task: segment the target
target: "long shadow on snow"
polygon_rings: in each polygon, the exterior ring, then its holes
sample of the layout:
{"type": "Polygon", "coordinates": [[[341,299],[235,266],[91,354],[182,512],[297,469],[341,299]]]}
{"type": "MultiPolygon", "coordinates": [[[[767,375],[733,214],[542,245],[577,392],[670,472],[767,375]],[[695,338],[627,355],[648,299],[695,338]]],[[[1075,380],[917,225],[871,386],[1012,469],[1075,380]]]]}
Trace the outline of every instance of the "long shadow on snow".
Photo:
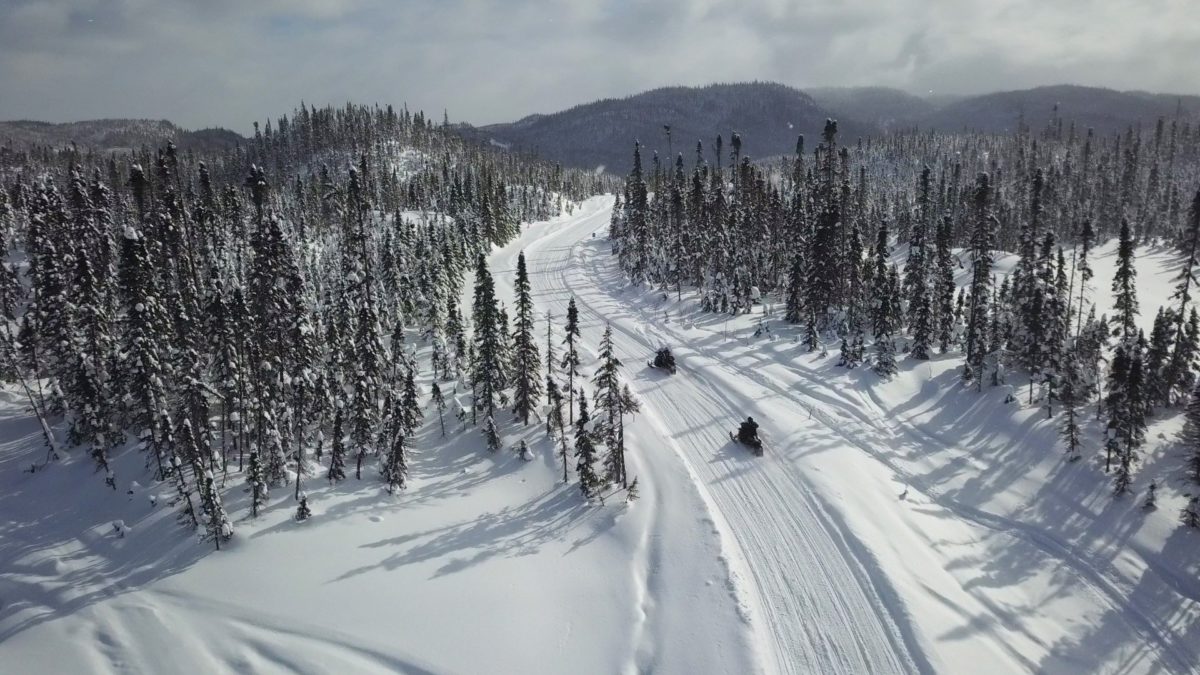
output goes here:
{"type": "Polygon", "coordinates": [[[332,581],[337,582],[377,569],[392,570],[403,566],[448,558],[433,574],[431,579],[459,572],[498,556],[515,557],[535,554],[544,543],[562,540],[562,534],[573,526],[577,521],[590,515],[598,516],[596,526],[588,536],[573,543],[573,550],[608,529],[614,522],[586,506],[573,489],[556,487],[522,503],[445,527],[383,539],[363,546],[372,549],[401,549],[388,555],[376,563],[349,570],[332,581]],[[426,540],[414,545],[413,541],[426,540]]]}
{"type": "Polygon", "coordinates": [[[169,487],[151,483],[143,469],[144,455],[133,450],[113,454],[112,463],[122,490],[113,492],[96,474],[92,462],[83,450],[64,450],[61,459],[34,473],[23,471],[34,461],[41,461],[45,453],[37,425],[26,417],[0,419],[0,436],[12,439],[0,445],[0,624],[0,643],[26,630],[183,571],[213,550],[210,544],[200,544],[176,522],[175,510],[163,504],[151,506],[146,495],[169,492],[169,487]],[[150,487],[133,495],[125,494],[132,475],[150,487]],[[122,519],[131,529],[127,536],[118,538],[111,524],[122,519]]]}
{"type": "MultiPolygon", "coordinates": [[[[1178,602],[1178,589],[1163,583],[1155,575],[1144,574],[1130,592],[1130,599],[1136,606],[1157,608],[1154,628],[1160,631],[1169,651],[1168,660],[1159,660],[1142,640],[1130,639],[1128,618],[1121,609],[1110,609],[1088,626],[1088,630],[1077,638],[1060,640],[1052,646],[1036,669],[1040,672],[1082,672],[1088,664],[1105,663],[1105,672],[1122,673],[1141,671],[1157,673],[1196,672],[1196,664],[1188,659],[1200,638],[1200,623],[1195,615],[1178,602]]],[[[1181,560],[1193,560],[1185,568],[1191,578],[1200,575],[1200,566],[1190,554],[1194,549],[1194,534],[1178,527],[1168,539],[1162,552],[1164,556],[1176,556],[1181,560]]]]}

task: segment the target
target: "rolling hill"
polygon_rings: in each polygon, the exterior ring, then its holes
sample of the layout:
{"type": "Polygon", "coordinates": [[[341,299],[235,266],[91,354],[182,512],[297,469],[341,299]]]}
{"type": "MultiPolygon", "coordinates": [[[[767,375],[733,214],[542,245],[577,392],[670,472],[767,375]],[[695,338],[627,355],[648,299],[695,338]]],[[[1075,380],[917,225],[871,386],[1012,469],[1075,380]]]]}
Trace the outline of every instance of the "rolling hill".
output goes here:
{"type": "Polygon", "coordinates": [[[228,129],[214,128],[192,131],[184,130],[166,120],[122,119],[103,119],[66,123],[51,123],[25,120],[0,122],[0,145],[9,144],[20,147],[43,146],[61,147],[75,143],[81,147],[101,151],[119,151],[138,148],[144,145],[152,147],[171,140],[182,150],[218,150],[235,147],[246,142],[245,138],[228,129]]]}
{"type": "MultiPolygon", "coordinates": [[[[804,92],[775,83],[749,83],[741,84],[717,84],[704,87],[672,87],[653,90],[625,98],[600,100],[548,115],[532,115],[513,123],[461,128],[463,133],[571,166],[590,168],[603,167],[622,174],[631,160],[633,141],[642,141],[649,161],[650,151],[682,153],[689,164],[694,156],[697,139],[703,142],[705,155],[711,163],[716,136],[723,135],[727,164],[731,133],[736,131],[742,136],[742,155],[758,158],[794,152],[798,134],[815,140],[830,113],[804,92]],[[669,145],[663,125],[671,125],[671,141],[669,145]]],[[[844,118],[839,121],[843,140],[881,133],[876,126],[844,118]]]]}
{"type": "Polygon", "coordinates": [[[838,119],[841,141],[849,144],[859,138],[915,129],[954,132],[1008,133],[1016,129],[1022,117],[1032,129],[1042,129],[1056,113],[1068,124],[1073,120],[1080,131],[1091,127],[1099,134],[1117,133],[1131,126],[1152,127],[1159,118],[1200,118],[1200,97],[1061,85],[964,97],[929,100],[898,90],[880,87],[814,88],[804,91],[776,83],[756,82],[695,87],[666,87],[619,99],[605,99],[550,114],[534,114],[515,122],[478,127],[459,125],[459,132],[468,137],[535,154],[564,165],[623,173],[628,169],[633,140],[640,140],[649,151],[683,153],[690,165],[697,139],[703,141],[707,160],[711,162],[715,136],[723,134],[727,151],[732,130],[741,134],[744,155],[759,159],[793,152],[798,134],[806,135],[812,148],[827,117],[838,119]],[[672,126],[669,146],[664,126],[672,126]]]}

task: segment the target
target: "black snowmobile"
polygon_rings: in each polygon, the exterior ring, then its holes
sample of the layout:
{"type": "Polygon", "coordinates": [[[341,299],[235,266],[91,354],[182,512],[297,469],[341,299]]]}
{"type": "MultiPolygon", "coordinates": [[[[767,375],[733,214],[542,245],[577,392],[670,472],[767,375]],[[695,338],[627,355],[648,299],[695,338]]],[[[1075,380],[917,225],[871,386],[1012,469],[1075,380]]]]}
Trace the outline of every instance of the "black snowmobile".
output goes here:
{"type": "Polygon", "coordinates": [[[736,434],[731,432],[730,435],[731,440],[747,446],[752,450],[756,456],[762,456],[764,452],[764,445],[762,440],[758,434],[758,425],[750,416],[744,421],[742,422],[736,434]]]}
{"type": "Polygon", "coordinates": [[[666,370],[672,375],[676,373],[676,365],[674,357],[669,348],[664,346],[658,349],[652,362],[648,362],[648,366],[658,369],[666,370]]]}

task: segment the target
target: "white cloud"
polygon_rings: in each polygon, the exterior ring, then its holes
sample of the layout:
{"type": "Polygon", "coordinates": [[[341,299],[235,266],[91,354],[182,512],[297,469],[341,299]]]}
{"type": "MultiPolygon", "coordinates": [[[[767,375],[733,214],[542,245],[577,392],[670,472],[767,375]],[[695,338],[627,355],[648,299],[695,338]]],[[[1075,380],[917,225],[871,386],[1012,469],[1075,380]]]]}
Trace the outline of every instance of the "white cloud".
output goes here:
{"type": "Polygon", "coordinates": [[[511,0],[0,0],[0,118],[77,119],[104,116],[166,117],[192,127],[220,124],[246,131],[252,122],[287,113],[302,99],[315,103],[354,101],[403,103],[479,123],[512,119],[531,112],[547,112],[604,96],[622,96],[655,86],[758,79],[797,85],[883,85],[943,93],[971,93],[1063,82],[1200,94],[1200,26],[1190,0],[1104,1],[980,0],[745,0],[576,0],[552,3],[511,0]]]}

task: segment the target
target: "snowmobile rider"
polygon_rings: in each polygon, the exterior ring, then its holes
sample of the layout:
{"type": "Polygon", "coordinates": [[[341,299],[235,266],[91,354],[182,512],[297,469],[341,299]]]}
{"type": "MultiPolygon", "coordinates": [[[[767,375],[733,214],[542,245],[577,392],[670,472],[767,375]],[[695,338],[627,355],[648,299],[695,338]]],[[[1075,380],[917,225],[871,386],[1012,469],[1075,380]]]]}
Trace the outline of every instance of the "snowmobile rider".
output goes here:
{"type": "Polygon", "coordinates": [[[674,358],[669,348],[664,346],[657,350],[654,361],[654,366],[662,368],[674,368],[674,358]]]}
{"type": "Polygon", "coordinates": [[[741,440],[745,442],[749,442],[757,439],[757,435],[758,425],[751,416],[748,416],[746,420],[741,423],[738,435],[741,440]]]}

